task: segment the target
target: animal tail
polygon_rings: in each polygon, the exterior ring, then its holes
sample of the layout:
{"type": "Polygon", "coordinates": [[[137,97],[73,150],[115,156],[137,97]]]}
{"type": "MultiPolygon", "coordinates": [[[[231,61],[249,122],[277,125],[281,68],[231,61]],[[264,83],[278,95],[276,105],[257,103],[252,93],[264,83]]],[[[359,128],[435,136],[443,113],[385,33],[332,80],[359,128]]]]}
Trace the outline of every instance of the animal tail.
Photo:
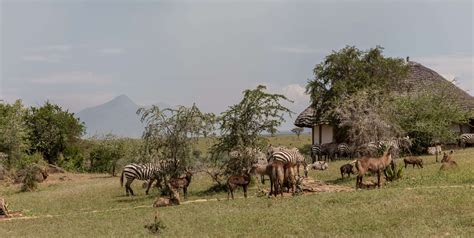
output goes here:
{"type": "Polygon", "coordinates": [[[122,171],[120,181],[121,187],[123,187],[124,173],[124,171],[122,171]]]}

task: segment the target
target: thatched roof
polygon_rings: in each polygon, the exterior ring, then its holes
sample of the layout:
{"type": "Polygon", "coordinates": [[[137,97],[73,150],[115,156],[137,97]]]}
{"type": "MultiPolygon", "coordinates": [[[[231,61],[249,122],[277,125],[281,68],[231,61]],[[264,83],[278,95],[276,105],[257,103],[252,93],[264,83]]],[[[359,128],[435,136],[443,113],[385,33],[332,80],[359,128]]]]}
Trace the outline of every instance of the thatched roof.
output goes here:
{"type": "MultiPolygon", "coordinates": [[[[443,94],[457,101],[461,107],[471,112],[473,119],[474,117],[474,97],[469,94],[450,82],[434,71],[416,62],[409,62],[408,64],[410,67],[408,76],[406,80],[406,88],[397,90],[400,94],[413,93],[418,93],[431,92],[437,94],[443,94]]],[[[308,106],[297,118],[294,124],[299,127],[307,127],[311,128],[315,125],[320,124],[327,124],[327,120],[318,116],[314,107],[308,106]]]]}

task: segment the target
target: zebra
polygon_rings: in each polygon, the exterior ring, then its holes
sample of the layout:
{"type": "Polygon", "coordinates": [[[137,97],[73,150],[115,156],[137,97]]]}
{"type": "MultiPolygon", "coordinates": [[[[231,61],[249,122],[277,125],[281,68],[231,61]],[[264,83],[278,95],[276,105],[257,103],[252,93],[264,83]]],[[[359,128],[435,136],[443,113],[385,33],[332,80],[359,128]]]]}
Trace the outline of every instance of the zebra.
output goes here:
{"type": "Polygon", "coordinates": [[[465,148],[466,144],[474,144],[474,134],[470,133],[464,133],[466,134],[461,134],[459,138],[460,146],[460,147],[465,148]]]}
{"type": "Polygon", "coordinates": [[[268,159],[269,164],[270,163],[275,160],[282,162],[286,166],[296,166],[298,175],[299,177],[299,170],[300,166],[303,166],[304,170],[305,177],[307,177],[307,165],[306,161],[304,157],[299,151],[297,148],[292,148],[290,149],[282,147],[277,148],[279,149],[274,149],[274,151],[268,159]]]}
{"type": "Polygon", "coordinates": [[[315,163],[316,160],[320,161],[321,159],[322,154],[322,150],[321,145],[317,144],[313,144],[311,148],[311,153],[312,163],[315,163]]]}
{"type": "Polygon", "coordinates": [[[162,160],[157,163],[137,164],[134,163],[126,165],[123,169],[120,180],[122,186],[123,186],[124,176],[127,180],[125,184],[126,195],[129,196],[129,192],[133,197],[134,193],[130,185],[135,179],[142,180],[150,180],[147,186],[146,194],[148,195],[149,190],[151,186],[155,179],[160,183],[161,177],[163,172],[168,170],[175,166],[174,161],[170,160],[162,160]]]}
{"type": "Polygon", "coordinates": [[[337,149],[336,151],[337,157],[347,157],[352,158],[352,150],[350,146],[346,143],[341,143],[337,145],[337,149]]]}

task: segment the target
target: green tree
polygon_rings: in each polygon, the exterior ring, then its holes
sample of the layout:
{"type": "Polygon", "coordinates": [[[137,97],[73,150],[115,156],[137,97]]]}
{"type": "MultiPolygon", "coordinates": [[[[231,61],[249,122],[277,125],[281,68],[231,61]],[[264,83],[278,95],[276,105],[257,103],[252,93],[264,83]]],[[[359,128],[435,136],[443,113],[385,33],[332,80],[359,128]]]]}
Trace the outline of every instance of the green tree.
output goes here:
{"type": "Polygon", "coordinates": [[[468,112],[461,108],[457,102],[452,99],[447,95],[426,93],[425,94],[404,96],[397,97],[394,102],[397,122],[402,129],[415,139],[413,145],[412,152],[417,153],[422,153],[426,147],[435,142],[454,142],[458,135],[451,129],[452,125],[460,124],[468,122],[468,112]]]}
{"type": "MultiPolygon", "coordinates": [[[[328,55],[323,62],[317,65],[314,69],[314,79],[307,82],[306,91],[310,95],[311,103],[316,109],[316,115],[319,121],[326,120],[337,126],[348,135],[343,135],[342,137],[360,138],[361,133],[360,129],[368,128],[373,129],[373,126],[380,126],[377,131],[385,131],[386,125],[390,125],[390,121],[387,121],[387,112],[384,107],[391,98],[393,88],[405,87],[404,80],[408,72],[408,67],[402,59],[386,57],[382,54],[384,48],[378,47],[364,51],[358,49],[352,46],[348,46],[338,51],[328,55]],[[369,114],[373,117],[377,117],[378,122],[370,126],[364,122],[371,122],[364,117],[369,114]],[[359,128],[348,130],[352,125],[348,123],[350,119],[354,119],[358,121],[359,128]],[[368,111],[363,107],[368,106],[368,111]],[[370,102],[376,102],[371,105],[370,102]]],[[[370,138],[362,138],[363,141],[383,139],[384,138],[377,138],[378,133],[374,133],[370,138]]],[[[381,136],[389,136],[394,133],[389,133],[381,136]]]]}
{"type": "Polygon", "coordinates": [[[0,152],[4,152],[8,157],[7,162],[9,167],[15,164],[15,162],[20,162],[22,156],[26,153],[29,148],[28,132],[28,128],[25,121],[25,117],[27,113],[27,109],[23,107],[21,100],[17,100],[15,103],[11,104],[4,103],[0,103],[0,152]]]}
{"type": "Polygon", "coordinates": [[[85,131],[85,127],[75,115],[66,110],[65,112],[60,106],[51,103],[47,101],[42,107],[31,107],[27,116],[27,124],[30,130],[29,136],[31,143],[31,150],[34,152],[41,152],[48,163],[55,164],[58,160],[59,155],[65,151],[68,146],[73,145],[78,142],[85,131]]]}
{"type": "Polygon", "coordinates": [[[90,153],[89,157],[90,163],[90,171],[95,172],[109,172],[112,176],[116,176],[118,166],[118,162],[122,159],[127,155],[126,140],[118,137],[112,134],[108,134],[103,137],[94,139],[94,146],[90,153]]]}
{"type": "Polygon", "coordinates": [[[141,108],[136,112],[141,116],[141,120],[146,126],[142,137],[144,140],[144,153],[146,156],[160,160],[166,160],[171,159],[174,165],[169,171],[165,171],[166,175],[173,176],[181,174],[187,166],[192,164],[195,157],[192,152],[196,150],[195,146],[199,138],[208,136],[214,131],[215,115],[211,113],[204,113],[200,111],[196,105],[189,107],[180,106],[176,109],[168,108],[161,110],[156,105],[149,108],[141,108]]]}
{"type": "Polygon", "coordinates": [[[290,101],[284,95],[276,94],[272,94],[265,92],[266,86],[259,85],[256,89],[250,90],[245,90],[243,99],[237,104],[229,107],[229,109],[222,113],[220,117],[220,128],[221,135],[212,149],[215,164],[225,165],[227,173],[235,173],[240,171],[244,168],[248,168],[253,158],[249,152],[261,149],[265,146],[267,142],[261,135],[265,132],[272,134],[276,133],[278,128],[284,121],[284,115],[293,113],[289,109],[282,105],[282,101],[290,101]],[[231,159],[222,155],[236,150],[239,151],[241,156],[237,159],[231,159]],[[228,158],[223,161],[222,158],[228,158]]]}
{"type": "Polygon", "coordinates": [[[298,138],[299,138],[299,137],[304,130],[305,129],[300,127],[296,127],[291,130],[291,131],[296,134],[298,138]]]}

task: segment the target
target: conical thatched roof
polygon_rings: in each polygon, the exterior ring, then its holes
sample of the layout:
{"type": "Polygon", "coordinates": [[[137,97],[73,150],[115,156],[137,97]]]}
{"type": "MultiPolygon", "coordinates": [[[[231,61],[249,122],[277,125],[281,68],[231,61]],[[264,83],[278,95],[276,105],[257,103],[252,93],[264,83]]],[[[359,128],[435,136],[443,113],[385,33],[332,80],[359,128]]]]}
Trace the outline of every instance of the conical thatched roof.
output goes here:
{"type": "MultiPolygon", "coordinates": [[[[428,92],[445,95],[457,101],[461,107],[471,112],[473,119],[474,117],[474,97],[469,94],[450,82],[434,71],[416,62],[409,62],[408,64],[410,67],[408,76],[406,80],[406,88],[397,90],[400,94],[413,93],[423,93],[428,92]]],[[[307,127],[311,128],[316,124],[326,124],[328,121],[317,116],[315,107],[309,106],[296,119],[294,124],[299,127],[307,127]]]]}

